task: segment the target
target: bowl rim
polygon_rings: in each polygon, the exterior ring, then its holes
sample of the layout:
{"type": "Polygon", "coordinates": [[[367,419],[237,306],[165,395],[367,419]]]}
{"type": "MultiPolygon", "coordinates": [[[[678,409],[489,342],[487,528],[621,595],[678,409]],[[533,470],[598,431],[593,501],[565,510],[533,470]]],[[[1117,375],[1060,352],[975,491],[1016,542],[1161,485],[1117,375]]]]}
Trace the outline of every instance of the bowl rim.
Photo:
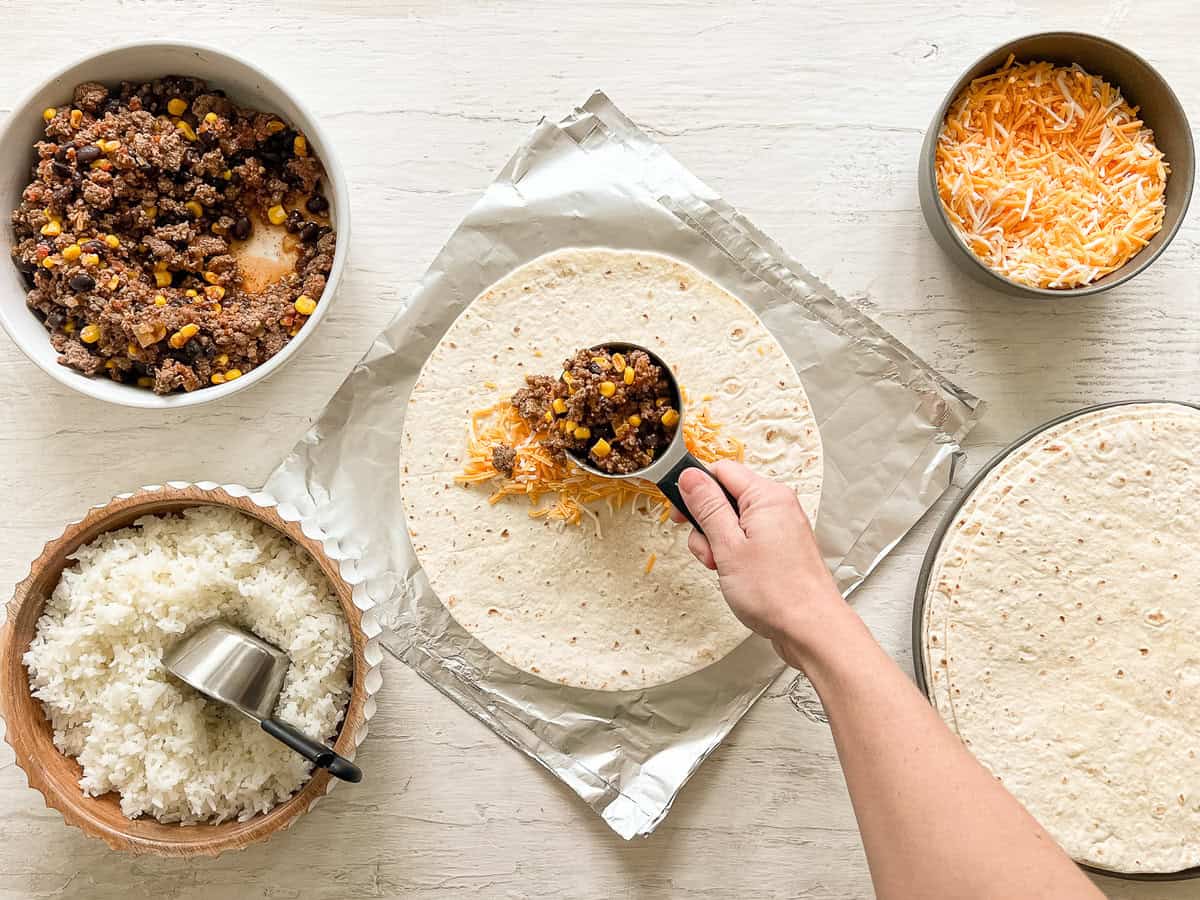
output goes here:
{"type": "MultiPolygon", "coordinates": [[[[302,130],[319,146],[327,188],[335,214],[337,241],[331,270],[316,309],[300,331],[277,353],[264,363],[231,383],[207,386],[188,393],[159,395],[147,390],[114,384],[102,378],[89,377],[56,363],[41,359],[28,349],[11,324],[6,304],[0,302],[0,326],[25,357],[57,382],[83,395],[112,404],[132,408],[168,410],[201,405],[223,399],[258,384],[285,365],[298,351],[324,318],[336,296],[346,264],[350,239],[350,198],[344,169],[328,135],[310,109],[283,83],[240,54],[201,43],[181,40],[139,40],[114,45],[81,56],[55,70],[22,95],[0,127],[0,146],[4,145],[12,131],[38,95],[70,71],[102,58],[148,49],[178,50],[184,53],[207,54],[243,66],[285,96],[303,119],[302,130]]],[[[180,72],[163,74],[188,74],[184,65],[180,72]]]]}
{"type": "Polygon", "coordinates": [[[5,737],[31,788],[41,793],[47,806],[60,812],[65,823],[103,841],[115,851],[181,858],[218,855],[266,840],[290,827],[338,783],[326,770],[318,770],[289,798],[241,823],[165,825],[150,818],[116,820],[170,830],[170,839],[130,833],[101,815],[95,799],[47,774],[43,753],[50,752],[74,765],[79,764],[47,741],[45,716],[33,720],[22,709],[42,709],[29,690],[28,671],[23,660],[28,644],[16,639],[18,618],[41,615],[48,593],[35,593],[36,582],[52,567],[56,556],[68,556],[84,543],[146,515],[162,514],[198,506],[220,506],[260,521],[291,540],[321,567],[350,627],[353,664],[351,694],[333,746],[344,757],[353,760],[375,710],[374,695],[379,687],[382,655],[378,642],[381,631],[372,601],[341,576],[341,563],[348,559],[320,529],[302,519],[290,504],[279,504],[271,495],[234,484],[169,482],[122,494],[92,508],[82,517],[67,524],[60,535],[48,542],[30,566],[29,574],[16,585],[0,635],[0,683],[25,690],[0,690],[0,715],[4,719],[5,737]],[[218,837],[204,836],[206,828],[234,826],[218,837]]]}
{"type": "MultiPolygon", "coordinates": [[[[922,168],[931,186],[932,200],[930,205],[955,244],[976,268],[994,281],[997,289],[1029,297],[1046,298],[1075,298],[1095,295],[1117,287],[1135,277],[1155,262],[1172,242],[1186,219],[1195,183],[1195,142],[1189,125],[1182,131],[1190,162],[1188,182],[1183,185],[1179,216],[1165,232],[1159,246],[1143,258],[1140,252],[1110,275],[1117,276],[1102,284],[1092,283],[1074,288],[1052,289],[1023,284],[991,269],[970,249],[947,217],[937,189],[936,165],[936,136],[922,149],[922,168]]],[[[1152,64],[1132,49],[1109,38],[1087,32],[1064,30],[1053,30],[1030,33],[1013,38],[979,55],[960,73],[938,107],[929,127],[929,134],[934,137],[939,132],[949,107],[972,78],[970,74],[986,60],[1004,50],[1020,58],[1020,46],[1034,39],[1059,38],[1082,39],[1106,46],[1110,51],[1126,55],[1160,85],[1164,94],[1185,123],[1189,121],[1184,106],[1170,84],[1152,64]]],[[[1168,177],[1168,184],[1175,175],[1173,171],[1168,177]]]]}

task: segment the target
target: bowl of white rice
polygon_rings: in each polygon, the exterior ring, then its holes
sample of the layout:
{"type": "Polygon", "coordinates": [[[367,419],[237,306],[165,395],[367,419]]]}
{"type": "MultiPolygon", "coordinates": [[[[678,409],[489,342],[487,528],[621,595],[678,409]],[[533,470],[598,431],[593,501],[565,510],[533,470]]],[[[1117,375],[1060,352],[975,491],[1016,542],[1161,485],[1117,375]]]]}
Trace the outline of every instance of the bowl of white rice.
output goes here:
{"type": "Polygon", "coordinates": [[[378,682],[378,625],[358,607],[321,535],[282,512],[270,497],[232,486],[176,484],[144,489],[94,509],[45,548],[15,592],[0,638],[0,705],[8,740],[31,785],[72,825],[120,850],[171,856],[215,855],[262,840],[292,824],[337,782],[230,708],[205,698],[167,673],[161,662],[164,650],[205,622],[222,620],[248,630],[287,652],[292,662],[274,714],[352,759],[364,735],[378,682]]]}

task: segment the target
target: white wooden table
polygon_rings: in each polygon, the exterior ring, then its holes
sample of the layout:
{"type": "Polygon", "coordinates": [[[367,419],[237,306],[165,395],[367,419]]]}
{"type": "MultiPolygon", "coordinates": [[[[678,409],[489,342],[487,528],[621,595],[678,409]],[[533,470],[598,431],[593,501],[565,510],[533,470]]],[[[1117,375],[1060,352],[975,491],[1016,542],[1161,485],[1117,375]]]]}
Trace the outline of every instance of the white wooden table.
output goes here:
{"type": "MultiPolygon", "coordinates": [[[[337,305],[299,358],[271,381],[225,403],[168,416],[108,407],[58,387],[0,336],[0,586],[5,594],[48,538],[89,505],[131,487],[173,478],[260,483],[305,429],[412,287],[456,223],[542,113],[559,116],[602,86],[625,111],[810,267],[955,380],[991,402],[991,411],[970,439],[968,474],[1007,441],[1046,418],[1092,402],[1135,397],[1195,398],[1200,362],[1196,268],[1200,230],[1195,214],[1154,269],[1123,289],[1086,302],[1024,303],[988,293],[952,270],[926,232],[917,202],[915,164],[923,129],[950,82],[976,55],[1017,34],[1053,28],[1088,29],[1123,41],[1153,60],[1192,111],[1200,110],[1200,8],[1190,0],[959,3],[936,0],[829,2],[461,2],[356,0],[51,4],[0,0],[0,110],[6,115],[32,82],[78,55],[138,37],[183,38],[235,49],[289,83],[328,127],[353,185],[354,246],[337,305]]],[[[115,898],[572,897],[870,897],[870,879],[830,737],[812,695],[785,675],[689,784],[664,825],[649,840],[623,843],[566,789],[389,657],[379,710],[359,759],[370,776],[363,786],[343,786],[290,834],[214,862],[122,858],[64,825],[27,787],[7,745],[0,745],[0,898],[115,898]]],[[[854,600],[888,650],[908,664],[910,599],[934,516],[909,535],[854,600]]],[[[1101,881],[1112,897],[1196,898],[1200,887],[1101,881]]]]}

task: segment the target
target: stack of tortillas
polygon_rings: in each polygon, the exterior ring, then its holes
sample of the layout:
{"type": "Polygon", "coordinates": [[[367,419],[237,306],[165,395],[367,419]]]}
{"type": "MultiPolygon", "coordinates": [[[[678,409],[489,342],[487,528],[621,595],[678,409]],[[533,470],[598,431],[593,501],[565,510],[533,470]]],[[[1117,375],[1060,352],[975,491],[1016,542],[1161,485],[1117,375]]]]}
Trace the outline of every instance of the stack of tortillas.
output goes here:
{"type": "Polygon", "coordinates": [[[924,660],[928,686],[940,713],[974,753],[1078,861],[1114,872],[1169,873],[1200,865],[1200,411],[1177,403],[1143,403],[1108,407],[1082,414],[1042,431],[996,464],[966,499],[939,545],[924,600],[924,660]]]}
{"type": "Polygon", "coordinates": [[[670,365],[694,404],[706,406],[728,435],[744,443],[746,465],[793,486],[809,516],[815,516],[822,482],[820,437],[805,391],[783,349],[747,306],[693,268],[663,256],[641,252],[593,249],[557,251],[520,267],[476,298],[446,333],[419,374],[406,415],[400,485],[411,539],[431,586],[457,621],[504,661],[551,682],[602,690],[638,689],[671,681],[717,662],[749,635],[725,605],[714,575],[697,563],[687,550],[688,527],[660,521],[657,509],[599,508],[583,527],[529,517],[530,507],[520,495],[489,504],[489,487],[454,484],[464,462],[471,412],[503,401],[524,385],[525,374],[558,374],[562,361],[581,348],[609,341],[630,341],[651,349],[670,365]]]}

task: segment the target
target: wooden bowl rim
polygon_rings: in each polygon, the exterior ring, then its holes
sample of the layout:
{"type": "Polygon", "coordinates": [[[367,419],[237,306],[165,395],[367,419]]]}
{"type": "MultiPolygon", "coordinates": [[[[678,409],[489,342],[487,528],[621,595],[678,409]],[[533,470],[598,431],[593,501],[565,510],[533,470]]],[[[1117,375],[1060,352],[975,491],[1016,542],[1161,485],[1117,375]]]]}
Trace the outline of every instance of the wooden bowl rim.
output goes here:
{"type": "MultiPolygon", "coordinates": [[[[122,852],[173,857],[219,856],[224,851],[242,849],[290,827],[331,790],[336,781],[326,770],[316,770],[307,782],[286,801],[241,823],[164,825],[150,818],[123,821],[178,831],[183,839],[159,839],[126,831],[103,820],[92,806],[98,798],[85,797],[76,784],[73,793],[47,774],[37,754],[46,750],[47,742],[39,735],[45,723],[28,721],[29,701],[37,702],[28,691],[28,674],[22,658],[29,644],[17,645],[16,623],[28,603],[36,604],[39,617],[47,597],[34,594],[33,587],[58,554],[67,556],[98,535],[131,524],[134,519],[175,508],[213,505],[231,509],[254,518],[290,538],[314,559],[326,575],[350,627],[353,663],[351,696],[334,745],[338,753],[352,760],[366,734],[375,706],[373,695],[378,690],[381,655],[377,639],[381,631],[373,611],[374,604],[342,576],[340,562],[347,557],[316,527],[304,522],[291,506],[282,507],[271,495],[239,486],[208,483],[169,482],[123,494],[92,508],[80,519],[68,523],[59,536],[47,542],[7,604],[7,617],[0,631],[0,679],[7,679],[14,666],[19,667],[26,694],[20,698],[0,689],[0,711],[5,727],[4,740],[12,747],[17,765],[24,771],[30,787],[41,793],[47,806],[58,811],[66,823],[122,852]],[[227,831],[218,837],[204,836],[204,832],[217,827],[227,831]]],[[[69,759],[50,743],[48,748],[61,758],[69,759]]]]}

